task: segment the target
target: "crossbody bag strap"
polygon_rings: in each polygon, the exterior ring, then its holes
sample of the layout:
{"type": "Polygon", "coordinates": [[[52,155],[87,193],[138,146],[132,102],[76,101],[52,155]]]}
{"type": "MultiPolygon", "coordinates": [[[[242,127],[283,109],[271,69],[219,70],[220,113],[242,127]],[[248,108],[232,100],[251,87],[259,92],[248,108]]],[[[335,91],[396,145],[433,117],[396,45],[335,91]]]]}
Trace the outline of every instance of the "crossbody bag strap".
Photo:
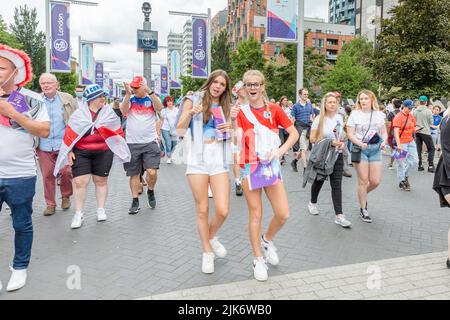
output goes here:
{"type": "Polygon", "coordinates": [[[369,126],[367,130],[362,139],[363,144],[364,142],[364,140],[366,136],[370,130],[372,119],[373,115],[373,111],[372,109],[369,123],[369,126]]]}
{"type": "Polygon", "coordinates": [[[406,120],[406,121],[402,129],[400,135],[399,133],[399,137],[400,139],[405,129],[409,119],[409,113],[406,120]]]}

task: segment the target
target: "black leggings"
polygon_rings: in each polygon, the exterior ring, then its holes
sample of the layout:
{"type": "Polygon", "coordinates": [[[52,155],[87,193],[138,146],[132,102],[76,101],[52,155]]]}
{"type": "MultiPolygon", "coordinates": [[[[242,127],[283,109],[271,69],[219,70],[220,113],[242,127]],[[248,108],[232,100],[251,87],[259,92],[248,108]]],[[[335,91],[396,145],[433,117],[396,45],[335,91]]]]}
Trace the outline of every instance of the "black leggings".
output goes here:
{"type": "MultiPolygon", "coordinates": [[[[336,162],[334,167],[333,172],[329,177],[331,187],[332,199],[335,212],[336,215],[343,213],[342,206],[342,182],[344,163],[343,158],[343,154],[341,153],[338,158],[336,162]]],[[[311,203],[316,204],[317,202],[320,191],[325,181],[326,180],[320,181],[316,180],[313,184],[311,188],[311,203]]]]}

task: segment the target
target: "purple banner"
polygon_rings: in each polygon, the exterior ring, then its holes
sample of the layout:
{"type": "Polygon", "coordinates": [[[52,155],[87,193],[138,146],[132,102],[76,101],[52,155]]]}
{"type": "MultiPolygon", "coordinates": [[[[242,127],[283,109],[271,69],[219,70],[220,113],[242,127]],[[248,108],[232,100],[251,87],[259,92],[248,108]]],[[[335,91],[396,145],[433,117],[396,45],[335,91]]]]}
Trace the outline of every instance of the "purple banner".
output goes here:
{"type": "Polygon", "coordinates": [[[193,35],[193,63],[192,67],[193,77],[202,78],[208,78],[208,68],[207,63],[208,59],[207,54],[207,19],[192,17],[193,35]]]}
{"type": "Polygon", "coordinates": [[[104,76],[103,67],[103,63],[98,63],[97,61],[95,68],[95,83],[99,85],[99,86],[103,88],[104,86],[104,76]]]}
{"type": "Polygon", "coordinates": [[[168,94],[168,71],[167,66],[161,66],[161,79],[160,77],[161,85],[161,94],[168,94]]]}
{"type": "Polygon", "coordinates": [[[113,97],[114,93],[113,88],[113,79],[109,79],[109,93],[110,97],[113,97]]]}
{"type": "Polygon", "coordinates": [[[69,14],[69,4],[53,2],[50,2],[51,20],[51,72],[67,73],[71,73],[70,54],[70,43],[69,14]]]}

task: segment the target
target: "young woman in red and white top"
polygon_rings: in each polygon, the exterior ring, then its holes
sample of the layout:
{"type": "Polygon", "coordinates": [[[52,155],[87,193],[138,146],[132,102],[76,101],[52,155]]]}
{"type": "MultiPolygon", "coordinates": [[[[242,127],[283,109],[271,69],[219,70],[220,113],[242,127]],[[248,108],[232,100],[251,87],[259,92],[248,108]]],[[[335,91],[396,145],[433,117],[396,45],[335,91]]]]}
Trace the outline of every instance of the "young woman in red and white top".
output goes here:
{"type": "MultiPolygon", "coordinates": [[[[245,171],[246,164],[258,163],[262,160],[256,156],[255,143],[249,143],[255,139],[254,125],[248,120],[243,111],[233,106],[230,114],[237,144],[242,147],[241,156],[241,175],[243,187],[249,210],[249,234],[254,256],[253,267],[255,280],[266,281],[268,277],[266,261],[263,257],[263,250],[268,262],[273,265],[278,265],[279,259],[272,240],[288,219],[289,215],[289,208],[287,194],[282,182],[263,188],[271,204],[274,213],[266,233],[262,235],[262,189],[251,190],[247,178],[249,173],[245,171]]],[[[250,110],[260,124],[268,128],[278,135],[278,125],[282,126],[289,134],[288,140],[278,149],[272,150],[269,161],[285,154],[288,149],[292,147],[299,137],[298,133],[293,124],[281,107],[275,104],[267,104],[265,97],[265,79],[262,73],[256,70],[251,70],[246,72],[243,78],[250,110]]]]}

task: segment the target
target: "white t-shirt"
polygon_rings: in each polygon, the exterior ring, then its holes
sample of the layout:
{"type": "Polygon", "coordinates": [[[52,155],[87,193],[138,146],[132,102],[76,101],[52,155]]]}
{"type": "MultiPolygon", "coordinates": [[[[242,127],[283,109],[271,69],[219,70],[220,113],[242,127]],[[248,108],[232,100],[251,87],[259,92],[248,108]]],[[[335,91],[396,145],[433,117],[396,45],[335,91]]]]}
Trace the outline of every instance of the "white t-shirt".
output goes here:
{"type": "Polygon", "coordinates": [[[381,131],[385,124],[385,115],[380,111],[373,111],[371,122],[370,120],[371,116],[371,112],[364,112],[361,110],[354,110],[351,114],[348,120],[347,125],[349,127],[355,128],[355,134],[357,139],[362,140],[364,136],[364,143],[367,143],[372,137],[376,133],[381,136],[381,131]],[[368,127],[370,122],[370,128],[368,127]]]}
{"type": "Polygon", "coordinates": [[[156,120],[157,122],[156,113],[152,101],[150,97],[138,98],[133,96],[130,100],[130,107],[127,115],[126,132],[126,141],[130,144],[147,144],[157,140],[156,120]]]}
{"type": "MultiPolygon", "coordinates": [[[[337,114],[335,114],[333,118],[325,117],[325,120],[323,130],[323,138],[327,138],[335,140],[341,139],[343,135],[343,123],[341,115],[337,114]]],[[[318,130],[320,118],[320,116],[317,116],[314,121],[311,127],[311,130],[318,130]]]]}
{"type": "MultiPolygon", "coordinates": [[[[0,179],[7,179],[32,177],[37,175],[37,170],[35,150],[35,137],[22,129],[14,129],[1,125],[0,126],[0,179]]],[[[46,106],[42,104],[41,108],[34,118],[35,121],[44,122],[50,122],[46,106]]]]}
{"type": "Polygon", "coordinates": [[[171,110],[168,108],[163,109],[161,112],[162,117],[164,118],[164,122],[162,128],[160,129],[168,131],[172,131],[176,129],[176,121],[179,109],[175,107],[171,110]]]}

